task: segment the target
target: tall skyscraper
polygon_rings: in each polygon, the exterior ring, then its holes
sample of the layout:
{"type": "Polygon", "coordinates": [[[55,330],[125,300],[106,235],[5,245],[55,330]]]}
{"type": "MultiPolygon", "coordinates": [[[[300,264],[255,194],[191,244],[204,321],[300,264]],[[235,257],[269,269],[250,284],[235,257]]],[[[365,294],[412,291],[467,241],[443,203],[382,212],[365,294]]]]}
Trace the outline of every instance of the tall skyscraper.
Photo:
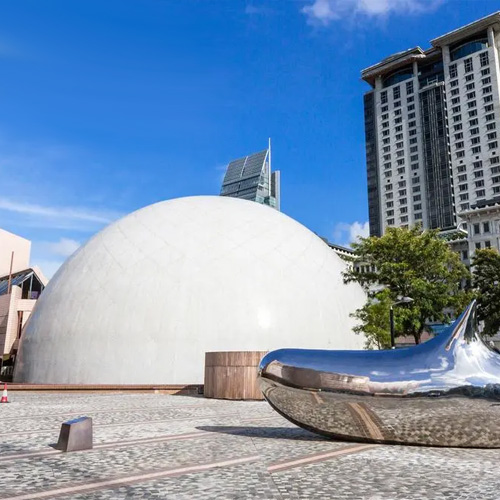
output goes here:
{"type": "Polygon", "coordinates": [[[267,149],[232,161],[228,165],[221,189],[220,195],[241,198],[268,205],[280,211],[280,171],[271,172],[271,143],[269,139],[269,145],[267,149]]]}
{"type": "Polygon", "coordinates": [[[500,11],[432,40],[430,49],[413,48],[393,55],[362,71],[362,78],[373,88],[364,95],[366,150],[370,228],[371,236],[380,236],[389,226],[407,226],[420,222],[424,228],[438,228],[442,230],[465,229],[469,231],[469,250],[486,246],[499,246],[500,230],[500,151],[497,134],[500,127],[500,11]]]}

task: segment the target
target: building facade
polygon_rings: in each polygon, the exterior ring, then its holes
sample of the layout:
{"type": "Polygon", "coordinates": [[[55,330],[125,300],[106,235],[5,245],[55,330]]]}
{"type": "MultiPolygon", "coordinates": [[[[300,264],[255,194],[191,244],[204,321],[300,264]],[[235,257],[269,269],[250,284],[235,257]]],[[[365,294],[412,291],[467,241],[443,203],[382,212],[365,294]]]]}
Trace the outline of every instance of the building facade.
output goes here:
{"type": "MultiPolygon", "coordinates": [[[[366,150],[370,228],[371,236],[381,236],[389,226],[410,226],[420,222],[424,228],[438,228],[444,231],[465,230],[471,232],[469,222],[474,216],[470,213],[479,210],[484,221],[493,214],[480,208],[500,200],[500,152],[498,135],[500,127],[500,11],[489,16],[432,40],[432,47],[426,51],[416,47],[393,55],[362,71],[362,77],[373,88],[364,95],[366,150]]],[[[494,243],[498,249],[498,237],[494,243]]]]}
{"type": "Polygon", "coordinates": [[[224,178],[221,190],[220,195],[245,199],[268,205],[280,211],[280,171],[271,172],[271,142],[269,141],[268,149],[231,161],[228,166],[224,178]]]}
{"type": "Polygon", "coordinates": [[[30,267],[30,259],[31,241],[4,230],[0,229],[0,380],[11,376],[19,345],[19,339],[40,294],[45,287],[48,281],[36,266],[30,267]]]}

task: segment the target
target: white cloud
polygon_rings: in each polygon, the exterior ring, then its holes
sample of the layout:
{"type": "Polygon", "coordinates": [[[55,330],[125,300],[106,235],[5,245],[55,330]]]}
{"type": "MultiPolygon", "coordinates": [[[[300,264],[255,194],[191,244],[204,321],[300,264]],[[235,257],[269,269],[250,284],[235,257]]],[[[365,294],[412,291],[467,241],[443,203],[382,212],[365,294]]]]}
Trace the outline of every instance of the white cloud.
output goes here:
{"type": "Polygon", "coordinates": [[[346,223],[338,223],[335,228],[334,233],[334,241],[338,244],[346,246],[356,241],[361,237],[369,237],[369,222],[363,222],[361,223],[356,221],[356,222],[350,224],[346,223]]]}
{"type": "Polygon", "coordinates": [[[434,10],[446,0],[312,0],[312,2],[305,6],[302,11],[307,17],[309,23],[327,25],[333,21],[340,20],[347,17],[357,17],[362,16],[372,18],[386,16],[393,14],[418,14],[434,10]]]}
{"type": "Polygon", "coordinates": [[[50,253],[64,257],[67,257],[73,254],[80,246],[80,242],[73,239],[61,237],[59,241],[53,242],[48,242],[44,243],[47,249],[50,253]]]}
{"type": "Polygon", "coordinates": [[[23,221],[16,221],[21,225],[51,228],[70,229],[86,231],[109,223],[118,218],[120,214],[113,212],[63,206],[48,206],[16,201],[0,196],[0,212],[5,211],[25,218],[23,221]]]}
{"type": "Polygon", "coordinates": [[[265,15],[270,14],[273,12],[271,8],[264,6],[257,6],[253,4],[247,4],[245,8],[245,14],[250,15],[265,15]]]}

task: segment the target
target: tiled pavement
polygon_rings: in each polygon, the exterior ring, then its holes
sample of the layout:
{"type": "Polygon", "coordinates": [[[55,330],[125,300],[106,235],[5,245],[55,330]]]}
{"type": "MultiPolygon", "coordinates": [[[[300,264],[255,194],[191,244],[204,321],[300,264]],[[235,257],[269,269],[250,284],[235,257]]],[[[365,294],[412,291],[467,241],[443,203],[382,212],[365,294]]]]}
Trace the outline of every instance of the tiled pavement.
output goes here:
{"type": "Polygon", "coordinates": [[[0,498],[35,499],[209,499],[396,499],[500,499],[500,450],[474,450],[372,445],[328,440],[299,429],[279,416],[264,402],[230,402],[193,397],[146,394],[10,393],[11,404],[0,406],[0,498]],[[95,450],[65,454],[55,451],[48,445],[57,441],[60,425],[65,420],[80,415],[92,416],[94,424],[95,450]]]}

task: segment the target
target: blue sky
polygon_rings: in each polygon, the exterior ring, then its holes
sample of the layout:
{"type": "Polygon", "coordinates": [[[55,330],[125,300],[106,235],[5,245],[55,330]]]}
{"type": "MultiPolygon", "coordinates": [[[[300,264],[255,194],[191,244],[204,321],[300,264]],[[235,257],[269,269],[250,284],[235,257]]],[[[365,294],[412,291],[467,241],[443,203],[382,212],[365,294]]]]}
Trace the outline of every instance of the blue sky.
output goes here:
{"type": "Polygon", "coordinates": [[[368,87],[360,78],[360,70],[395,52],[417,45],[427,48],[432,38],[499,9],[497,0],[212,0],[45,0],[1,0],[0,42],[0,227],[33,240],[32,260],[50,276],[73,250],[113,219],[153,202],[186,195],[218,194],[225,166],[230,159],[265,148],[269,135],[273,141],[273,167],[282,171],[282,210],[316,232],[343,245],[366,230],[367,213],[362,96],[368,87]]]}

